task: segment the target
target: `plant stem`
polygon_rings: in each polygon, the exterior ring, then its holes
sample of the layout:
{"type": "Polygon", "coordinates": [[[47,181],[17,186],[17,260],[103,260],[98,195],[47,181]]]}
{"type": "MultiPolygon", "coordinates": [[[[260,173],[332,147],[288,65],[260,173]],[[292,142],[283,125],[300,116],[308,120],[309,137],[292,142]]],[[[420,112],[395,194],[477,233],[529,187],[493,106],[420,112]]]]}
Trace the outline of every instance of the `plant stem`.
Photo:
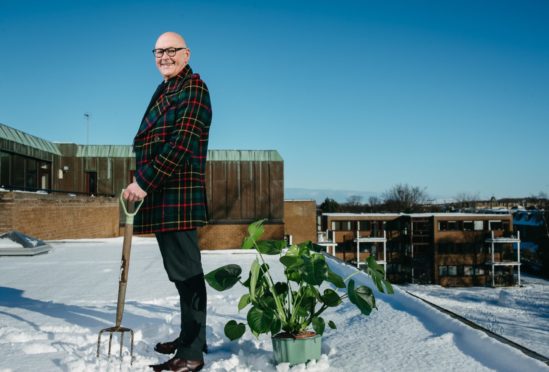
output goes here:
{"type": "MultiPolygon", "coordinates": [[[[287,322],[287,318],[286,313],[283,306],[280,301],[274,288],[274,286],[273,281],[268,270],[264,270],[262,269],[263,265],[261,265],[259,269],[263,271],[263,274],[267,280],[267,283],[269,287],[269,290],[273,296],[276,306],[282,322],[287,322]]],[[[261,253],[257,248],[257,244],[254,240],[254,244],[263,264],[265,265],[266,263],[261,253]]]]}
{"type": "Polygon", "coordinates": [[[348,280],[352,277],[362,272],[358,270],[355,271],[355,272],[351,274],[346,278],[343,280],[346,281],[348,280]]]}

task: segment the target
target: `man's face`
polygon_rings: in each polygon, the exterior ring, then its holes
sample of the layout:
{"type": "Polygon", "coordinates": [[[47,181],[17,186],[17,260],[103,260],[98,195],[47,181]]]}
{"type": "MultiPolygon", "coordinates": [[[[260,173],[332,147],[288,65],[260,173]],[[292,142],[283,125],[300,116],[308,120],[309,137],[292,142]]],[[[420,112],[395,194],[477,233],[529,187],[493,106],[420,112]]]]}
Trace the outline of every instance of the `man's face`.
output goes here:
{"type": "Polygon", "coordinates": [[[176,51],[174,56],[169,56],[166,50],[160,57],[155,55],[156,65],[159,71],[164,78],[165,81],[177,75],[187,64],[189,59],[190,53],[183,41],[179,38],[169,34],[164,34],[156,41],[155,49],[165,49],[176,48],[174,49],[185,48],[176,51]]]}

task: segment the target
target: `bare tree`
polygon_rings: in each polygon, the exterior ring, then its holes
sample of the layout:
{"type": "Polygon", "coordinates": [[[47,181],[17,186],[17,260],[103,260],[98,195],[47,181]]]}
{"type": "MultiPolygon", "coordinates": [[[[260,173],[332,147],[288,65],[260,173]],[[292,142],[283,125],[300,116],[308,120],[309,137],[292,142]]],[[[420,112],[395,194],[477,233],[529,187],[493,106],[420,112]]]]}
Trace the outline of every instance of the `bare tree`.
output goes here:
{"type": "Polygon", "coordinates": [[[369,209],[371,212],[375,212],[379,210],[381,206],[382,202],[382,201],[379,197],[375,196],[370,196],[368,200],[369,208],[369,209]]]}
{"type": "Polygon", "coordinates": [[[407,184],[397,184],[383,194],[383,198],[387,209],[394,212],[403,212],[410,213],[418,210],[420,205],[428,201],[428,196],[426,192],[426,188],[422,188],[415,186],[411,186],[407,184]]]}
{"type": "Polygon", "coordinates": [[[350,206],[359,206],[361,205],[362,197],[358,195],[352,195],[348,197],[346,201],[346,204],[350,206]]]}
{"type": "Polygon", "coordinates": [[[481,199],[478,193],[474,194],[472,193],[462,192],[457,194],[454,198],[458,206],[458,207],[462,208],[469,207],[475,207],[477,201],[481,199]]]}

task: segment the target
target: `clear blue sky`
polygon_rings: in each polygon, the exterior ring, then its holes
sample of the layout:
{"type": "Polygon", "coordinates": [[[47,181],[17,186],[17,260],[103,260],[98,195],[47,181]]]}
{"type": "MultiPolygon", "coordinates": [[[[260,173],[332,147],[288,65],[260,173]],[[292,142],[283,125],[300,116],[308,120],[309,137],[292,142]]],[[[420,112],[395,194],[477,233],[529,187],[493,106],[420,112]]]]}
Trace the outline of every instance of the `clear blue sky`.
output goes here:
{"type": "Polygon", "coordinates": [[[463,191],[485,197],[517,197],[549,192],[549,1],[346,1],[204,1],[46,1],[0,0],[0,122],[51,141],[86,143],[85,111],[91,113],[90,144],[130,144],[154,89],[161,80],[150,52],[158,35],[167,30],[183,33],[192,52],[191,65],[210,86],[214,112],[210,141],[211,149],[277,149],[285,160],[285,187],[293,188],[352,190],[381,193],[399,182],[424,187],[432,197],[451,197],[463,191]]]}

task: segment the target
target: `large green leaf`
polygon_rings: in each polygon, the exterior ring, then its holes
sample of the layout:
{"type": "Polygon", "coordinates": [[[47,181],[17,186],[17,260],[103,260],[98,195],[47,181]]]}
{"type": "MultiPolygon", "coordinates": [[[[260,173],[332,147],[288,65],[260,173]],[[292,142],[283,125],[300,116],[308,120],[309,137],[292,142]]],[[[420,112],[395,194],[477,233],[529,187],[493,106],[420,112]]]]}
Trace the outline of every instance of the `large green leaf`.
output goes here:
{"type": "Polygon", "coordinates": [[[225,324],[224,331],[225,335],[232,341],[241,337],[245,332],[245,324],[241,323],[237,323],[234,319],[225,324]]]}
{"type": "Polygon", "coordinates": [[[323,318],[321,317],[314,317],[312,321],[313,328],[316,333],[320,335],[322,335],[325,329],[325,322],[323,318]]]}
{"type": "Polygon", "coordinates": [[[299,243],[297,246],[299,251],[299,255],[304,256],[309,256],[311,255],[311,251],[312,245],[311,241],[307,241],[305,242],[299,243]]]}
{"type": "Polygon", "coordinates": [[[305,270],[304,281],[312,285],[320,285],[327,277],[328,270],[328,266],[323,256],[319,254],[313,254],[310,259],[305,259],[305,270]]]}
{"type": "Polygon", "coordinates": [[[247,315],[248,324],[252,330],[259,334],[266,333],[270,331],[271,324],[274,319],[272,312],[268,312],[254,305],[250,310],[247,315]]]}
{"type": "Polygon", "coordinates": [[[267,219],[262,219],[252,223],[248,226],[248,230],[249,236],[253,238],[255,240],[257,240],[263,235],[264,231],[264,223],[267,219]]]}
{"type": "Polygon", "coordinates": [[[250,249],[254,247],[255,242],[257,242],[264,233],[264,228],[263,224],[266,220],[264,219],[251,223],[248,227],[248,236],[243,240],[242,248],[246,249],[250,249]]]}
{"type": "Polygon", "coordinates": [[[366,261],[367,265],[367,272],[372,278],[378,290],[383,293],[393,294],[394,292],[392,285],[385,279],[385,274],[384,270],[382,266],[378,264],[373,256],[369,256],[366,261]]]}
{"type": "Polygon", "coordinates": [[[321,297],[322,301],[326,306],[333,307],[337,306],[342,303],[342,301],[340,297],[334,290],[330,289],[326,289],[321,297]]]}
{"type": "Polygon", "coordinates": [[[288,291],[288,287],[287,283],[282,282],[278,282],[274,285],[275,293],[280,296],[281,296],[285,295],[288,291]]]}
{"type": "Polygon", "coordinates": [[[345,284],[343,278],[337,274],[332,271],[328,268],[327,275],[327,281],[331,282],[333,284],[338,288],[345,288],[345,284]]]}
{"type": "Polygon", "coordinates": [[[244,294],[241,298],[238,305],[238,311],[242,310],[244,308],[251,302],[249,294],[244,294]]]}
{"type": "Polygon", "coordinates": [[[298,256],[289,255],[285,255],[280,258],[280,262],[285,266],[291,268],[295,268],[296,266],[300,266],[304,264],[304,261],[298,256]]]}
{"type": "Polygon", "coordinates": [[[260,273],[260,265],[257,258],[256,258],[252,263],[250,270],[250,285],[249,290],[252,302],[254,300],[255,300],[256,295],[256,291],[258,280],[260,273]]]}
{"type": "Polygon", "coordinates": [[[242,248],[245,249],[251,249],[255,247],[255,240],[252,238],[248,236],[246,237],[245,237],[242,244],[242,248]]]}
{"type": "Polygon", "coordinates": [[[355,289],[355,282],[351,279],[348,285],[348,296],[350,301],[357,306],[361,313],[365,315],[369,315],[375,306],[375,299],[373,293],[371,289],[365,286],[361,286],[355,289]]]}
{"type": "Polygon", "coordinates": [[[240,279],[240,275],[242,271],[241,266],[234,264],[229,264],[216,269],[205,275],[205,279],[211,287],[219,291],[223,291],[232,287],[240,279]]]}
{"type": "Polygon", "coordinates": [[[275,317],[271,324],[270,330],[271,334],[271,335],[275,335],[279,333],[281,329],[281,322],[279,318],[275,317]]]}
{"type": "Polygon", "coordinates": [[[286,244],[284,240],[262,240],[257,242],[257,246],[256,248],[261,254],[272,255],[280,254],[282,250],[282,249],[286,247],[286,244]]]}

